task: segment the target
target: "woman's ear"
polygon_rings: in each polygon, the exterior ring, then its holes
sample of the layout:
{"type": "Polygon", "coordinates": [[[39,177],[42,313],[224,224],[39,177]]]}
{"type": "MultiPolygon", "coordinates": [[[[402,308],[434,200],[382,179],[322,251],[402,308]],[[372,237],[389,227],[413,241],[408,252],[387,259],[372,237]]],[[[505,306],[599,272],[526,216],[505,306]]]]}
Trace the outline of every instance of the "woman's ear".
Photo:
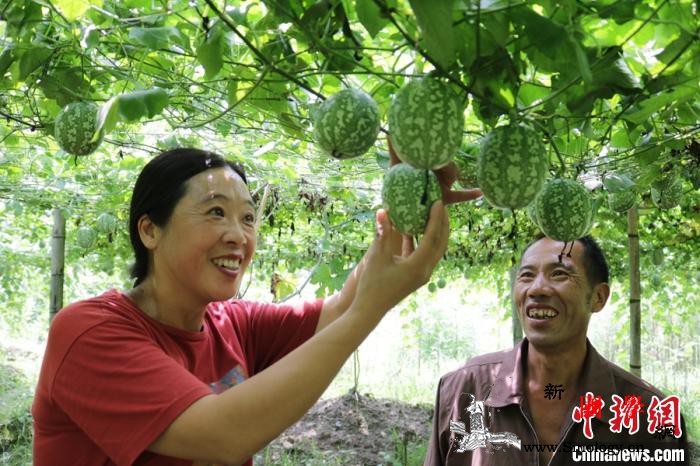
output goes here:
{"type": "Polygon", "coordinates": [[[153,223],[148,215],[144,214],[139,219],[137,223],[137,227],[141,241],[147,249],[151,250],[155,249],[161,236],[159,227],[153,223]]]}

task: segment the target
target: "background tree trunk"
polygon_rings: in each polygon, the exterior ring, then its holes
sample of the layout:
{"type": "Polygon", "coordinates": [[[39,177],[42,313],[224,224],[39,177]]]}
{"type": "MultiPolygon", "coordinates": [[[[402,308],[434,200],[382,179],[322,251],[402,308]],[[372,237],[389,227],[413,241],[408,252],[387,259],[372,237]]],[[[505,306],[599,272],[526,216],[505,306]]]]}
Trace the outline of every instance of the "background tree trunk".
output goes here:
{"type": "Polygon", "coordinates": [[[513,295],[512,295],[515,278],[517,271],[517,266],[512,266],[509,271],[510,280],[511,300],[511,314],[512,326],[513,344],[514,346],[523,338],[522,327],[518,316],[517,309],[513,295]]]}
{"type": "Polygon", "coordinates": [[[63,306],[64,263],[65,249],[65,219],[63,213],[60,209],[53,209],[53,225],[51,245],[51,272],[50,299],[49,320],[52,321],[56,314],[63,306]]]}
{"type": "Polygon", "coordinates": [[[636,204],[628,212],[628,233],[630,296],[629,302],[630,314],[630,371],[641,378],[641,323],[640,300],[640,260],[638,226],[638,212],[636,204]]]}

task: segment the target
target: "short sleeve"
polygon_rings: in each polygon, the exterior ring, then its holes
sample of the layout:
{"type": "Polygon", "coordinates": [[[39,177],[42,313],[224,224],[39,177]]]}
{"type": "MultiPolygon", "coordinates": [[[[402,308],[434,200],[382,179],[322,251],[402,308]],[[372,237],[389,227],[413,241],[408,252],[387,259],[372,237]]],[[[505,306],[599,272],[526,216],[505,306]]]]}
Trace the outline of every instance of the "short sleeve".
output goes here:
{"type": "Polygon", "coordinates": [[[315,301],[301,303],[294,305],[250,302],[248,306],[250,326],[250,333],[249,338],[252,354],[247,354],[251,375],[259,372],[270,366],[313,336],[317,325],[324,300],[320,299],[315,301]]]}
{"type": "MultiPolygon", "coordinates": [[[[211,393],[210,389],[160,348],[145,332],[126,321],[109,320],[89,329],[75,340],[58,368],[50,389],[50,399],[97,445],[118,465],[129,465],[188,407],[196,400],[211,393]]],[[[60,328],[51,330],[60,332],[60,328]]]]}

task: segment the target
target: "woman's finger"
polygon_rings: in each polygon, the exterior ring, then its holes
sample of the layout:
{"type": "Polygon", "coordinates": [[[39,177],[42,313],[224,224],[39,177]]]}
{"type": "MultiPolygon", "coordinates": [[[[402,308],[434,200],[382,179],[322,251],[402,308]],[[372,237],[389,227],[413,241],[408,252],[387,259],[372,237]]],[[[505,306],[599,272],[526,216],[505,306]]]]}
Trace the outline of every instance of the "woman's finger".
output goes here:
{"type": "Polygon", "coordinates": [[[377,237],[375,241],[377,244],[379,251],[393,255],[394,251],[394,246],[397,233],[392,226],[389,217],[389,212],[383,209],[379,209],[376,216],[377,228],[377,237]]]}
{"type": "Polygon", "coordinates": [[[445,205],[448,205],[467,201],[476,199],[482,196],[483,194],[481,190],[477,188],[473,188],[475,189],[458,190],[443,192],[443,201],[445,205]]]}
{"type": "Polygon", "coordinates": [[[433,205],[430,212],[430,217],[423,237],[412,255],[405,260],[410,266],[424,269],[429,272],[431,272],[445,252],[449,236],[449,220],[445,206],[441,201],[437,201],[433,205]]]}
{"type": "Polygon", "coordinates": [[[387,140],[390,158],[390,166],[393,166],[397,164],[401,163],[401,161],[396,154],[393,148],[391,140],[391,136],[387,134],[387,140]]]}
{"type": "Polygon", "coordinates": [[[407,235],[402,235],[402,257],[408,257],[413,253],[415,249],[414,240],[413,236],[407,235]]]}
{"type": "Polygon", "coordinates": [[[459,171],[455,163],[451,161],[449,164],[441,168],[433,171],[435,174],[440,184],[443,189],[443,193],[450,190],[455,181],[457,180],[459,171]]]}

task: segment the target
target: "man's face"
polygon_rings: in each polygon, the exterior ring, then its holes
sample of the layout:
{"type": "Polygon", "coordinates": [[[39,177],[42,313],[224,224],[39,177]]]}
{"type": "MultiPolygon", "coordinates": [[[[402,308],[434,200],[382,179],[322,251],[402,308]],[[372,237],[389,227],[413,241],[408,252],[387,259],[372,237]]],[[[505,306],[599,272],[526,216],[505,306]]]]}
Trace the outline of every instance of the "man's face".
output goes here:
{"type": "Polygon", "coordinates": [[[551,350],[559,348],[563,350],[569,347],[584,344],[589,320],[592,313],[601,310],[607,298],[607,284],[598,286],[593,289],[588,282],[583,259],[583,245],[576,240],[570,257],[562,255],[562,262],[558,261],[565,243],[547,238],[543,238],[532,245],[523,255],[514,286],[514,298],[525,333],[530,343],[538,348],[551,350]],[[600,286],[605,288],[601,294],[600,286]]]}

